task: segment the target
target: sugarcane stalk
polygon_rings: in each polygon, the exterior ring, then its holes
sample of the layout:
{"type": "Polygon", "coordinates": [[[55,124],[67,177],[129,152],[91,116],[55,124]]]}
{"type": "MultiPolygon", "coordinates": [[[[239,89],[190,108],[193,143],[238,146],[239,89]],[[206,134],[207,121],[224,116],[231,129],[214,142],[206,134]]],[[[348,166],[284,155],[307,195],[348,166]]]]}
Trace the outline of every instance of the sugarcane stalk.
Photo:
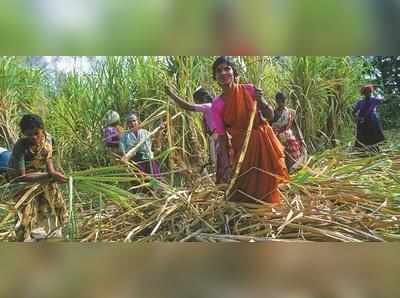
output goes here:
{"type": "Polygon", "coordinates": [[[167,111],[162,111],[158,113],[159,114],[149,116],[147,119],[142,122],[141,123],[141,127],[145,127],[149,125],[151,123],[155,121],[160,119],[165,116],[166,112],[167,111]]]}
{"type": "Polygon", "coordinates": [[[69,217],[68,215],[69,222],[68,226],[69,230],[69,236],[70,240],[74,239],[75,222],[73,206],[73,190],[74,192],[73,185],[73,176],[69,176],[69,185],[68,183],[69,189],[69,217]]]}
{"type": "MultiPolygon", "coordinates": [[[[172,121],[170,111],[170,101],[168,101],[167,109],[168,111],[167,115],[167,119],[166,124],[167,122],[167,136],[168,144],[169,148],[171,148],[173,144],[172,142],[172,138],[171,121],[172,121]]],[[[170,157],[169,155],[168,162],[170,168],[171,170],[173,166],[173,162],[171,156],[170,157]]],[[[173,185],[174,185],[174,179],[175,175],[171,173],[170,178],[170,184],[173,185]]]]}
{"type": "Polygon", "coordinates": [[[256,113],[257,113],[257,101],[254,101],[253,108],[252,112],[251,112],[249,124],[247,129],[245,138],[239,158],[237,163],[236,166],[233,177],[231,180],[225,193],[225,196],[226,200],[230,200],[231,191],[233,188],[238,178],[241,168],[243,162],[246,154],[251,136],[254,121],[256,113]]]}

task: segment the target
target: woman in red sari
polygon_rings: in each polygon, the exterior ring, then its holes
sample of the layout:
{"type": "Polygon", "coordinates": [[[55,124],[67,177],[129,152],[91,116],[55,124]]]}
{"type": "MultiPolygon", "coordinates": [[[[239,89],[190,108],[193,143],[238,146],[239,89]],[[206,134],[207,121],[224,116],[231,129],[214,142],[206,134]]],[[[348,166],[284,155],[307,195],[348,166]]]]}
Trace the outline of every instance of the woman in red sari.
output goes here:
{"type": "Polygon", "coordinates": [[[267,122],[262,116],[262,111],[272,117],[273,111],[264,101],[262,97],[262,91],[249,84],[235,84],[237,73],[231,61],[225,57],[218,57],[213,65],[213,76],[222,89],[222,95],[215,99],[212,106],[213,117],[215,128],[214,132],[217,136],[217,182],[228,182],[230,169],[235,169],[242,150],[254,105],[256,100],[258,110],[255,117],[248,146],[245,157],[240,169],[239,176],[231,193],[228,197],[231,201],[248,202],[264,201],[270,203],[279,203],[281,199],[277,184],[288,181],[288,172],[285,164],[284,149],[267,122]],[[226,157],[230,148],[232,152],[230,159],[226,157]]]}

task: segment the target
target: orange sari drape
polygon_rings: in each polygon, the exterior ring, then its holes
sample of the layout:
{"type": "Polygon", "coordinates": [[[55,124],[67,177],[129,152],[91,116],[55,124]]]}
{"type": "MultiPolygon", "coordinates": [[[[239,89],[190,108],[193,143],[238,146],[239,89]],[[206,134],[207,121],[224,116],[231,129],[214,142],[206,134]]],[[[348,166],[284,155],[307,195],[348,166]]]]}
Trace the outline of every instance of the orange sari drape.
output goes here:
{"type": "MultiPolygon", "coordinates": [[[[284,149],[268,123],[261,118],[257,111],[254,122],[247,151],[240,172],[239,177],[233,189],[230,200],[237,201],[254,202],[253,198],[271,203],[280,203],[280,194],[278,190],[278,184],[288,180],[289,178],[284,156],[284,149]]],[[[248,126],[255,99],[250,95],[245,86],[240,84],[232,86],[234,87],[223,95],[224,105],[223,119],[225,124],[226,129],[232,137],[233,157],[233,166],[235,167],[240,155],[248,126]]]]}

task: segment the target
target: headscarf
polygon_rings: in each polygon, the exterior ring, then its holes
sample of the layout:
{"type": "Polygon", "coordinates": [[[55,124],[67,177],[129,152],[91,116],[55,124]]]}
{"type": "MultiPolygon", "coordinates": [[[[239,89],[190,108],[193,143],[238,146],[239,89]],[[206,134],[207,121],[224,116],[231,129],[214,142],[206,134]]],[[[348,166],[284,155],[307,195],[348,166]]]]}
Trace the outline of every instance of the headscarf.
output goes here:
{"type": "Polygon", "coordinates": [[[105,117],[105,122],[106,126],[110,126],[116,123],[120,122],[120,115],[115,111],[108,111],[105,117]]]}

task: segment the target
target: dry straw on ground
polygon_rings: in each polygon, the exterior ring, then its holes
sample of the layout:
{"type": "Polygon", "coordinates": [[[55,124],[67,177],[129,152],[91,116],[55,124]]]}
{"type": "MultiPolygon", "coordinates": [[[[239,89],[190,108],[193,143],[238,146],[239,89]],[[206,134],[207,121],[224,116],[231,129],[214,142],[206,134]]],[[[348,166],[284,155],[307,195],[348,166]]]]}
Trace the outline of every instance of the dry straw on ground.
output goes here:
{"type": "Polygon", "coordinates": [[[284,199],[281,207],[268,204],[240,204],[224,201],[224,190],[219,190],[205,178],[199,178],[192,189],[174,189],[165,184],[160,184],[158,190],[148,194],[134,194],[131,199],[124,201],[125,207],[106,198],[103,209],[92,210],[84,209],[77,214],[78,228],[77,238],[81,241],[196,241],[209,242],[286,241],[290,242],[307,241],[335,241],[352,242],[375,241],[389,241],[398,239],[400,212],[398,205],[400,194],[400,157],[399,152],[393,151],[371,156],[361,156],[336,149],[314,157],[307,166],[292,176],[292,181],[281,189],[284,199]]]}

